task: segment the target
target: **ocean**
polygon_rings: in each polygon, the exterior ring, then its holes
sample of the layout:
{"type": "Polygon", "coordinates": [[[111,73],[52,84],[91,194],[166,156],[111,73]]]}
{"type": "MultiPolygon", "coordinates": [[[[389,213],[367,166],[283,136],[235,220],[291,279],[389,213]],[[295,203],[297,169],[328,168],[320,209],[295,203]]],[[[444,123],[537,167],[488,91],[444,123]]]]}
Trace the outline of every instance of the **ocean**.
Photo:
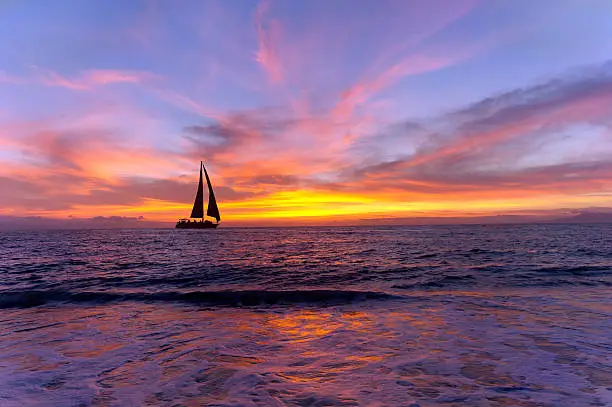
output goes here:
{"type": "Polygon", "coordinates": [[[612,225],[528,225],[372,227],[229,228],[214,230],[109,230],[0,232],[0,407],[141,406],[376,406],[465,407],[496,406],[549,407],[612,406],[612,225]]]}

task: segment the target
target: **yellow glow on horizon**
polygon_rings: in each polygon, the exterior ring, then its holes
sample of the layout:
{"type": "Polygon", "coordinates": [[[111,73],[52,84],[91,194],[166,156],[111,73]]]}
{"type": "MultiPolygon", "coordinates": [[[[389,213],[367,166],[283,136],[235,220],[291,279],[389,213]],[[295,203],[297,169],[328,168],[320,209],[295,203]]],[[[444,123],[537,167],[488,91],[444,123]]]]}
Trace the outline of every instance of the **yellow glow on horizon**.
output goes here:
{"type": "MultiPolygon", "coordinates": [[[[573,208],[595,205],[610,206],[612,198],[608,196],[543,196],[493,200],[484,198],[472,199],[455,196],[435,197],[419,195],[418,200],[402,200],[400,195],[395,202],[388,196],[383,199],[370,195],[332,191],[296,190],[276,192],[269,195],[241,201],[227,202],[219,201],[223,221],[252,222],[267,220],[289,221],[343,220],[386,217],[392,218],[413,217],[463,217],[504,214],[515,211],[536,210],[552,210],[560,207],[573,208]]],[[[145,198],[140,204],[132,206],[124,205],[75,205],[71,210],[53,211],[39,211],[31,215],[59,218],[86,218],[98,216],[113,216],[136,217],[143,216],[146,220],[172,222],[180,218],[188,217],[192,207],[192,203],[179,203],[145,198]]]]}

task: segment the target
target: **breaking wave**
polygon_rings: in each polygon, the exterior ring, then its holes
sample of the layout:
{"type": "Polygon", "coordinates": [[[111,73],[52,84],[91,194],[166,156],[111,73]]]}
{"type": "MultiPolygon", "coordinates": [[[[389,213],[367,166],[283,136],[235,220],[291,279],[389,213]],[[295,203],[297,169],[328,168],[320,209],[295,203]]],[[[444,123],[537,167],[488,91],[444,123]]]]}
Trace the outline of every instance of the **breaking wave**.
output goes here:
{"type": "Polygon", "coordinates": [[[315,303],[319,305],[329,304],[334,305],[369,300],[380,300],[397,299],[401,297],[378,292],[366,291],[334,290],[297,290],[277,291],[255,290],[243,290],[239,291],[202,291],[178,292],[136,293],[104,292],[37,291],[5,292],[0,294],[0,308],[24,307],[22,308],[33,307],[53,303],[81,303],[100,304],[112,302],[176,302],[209,305],[242,306],[300,304],[315,303]]]}

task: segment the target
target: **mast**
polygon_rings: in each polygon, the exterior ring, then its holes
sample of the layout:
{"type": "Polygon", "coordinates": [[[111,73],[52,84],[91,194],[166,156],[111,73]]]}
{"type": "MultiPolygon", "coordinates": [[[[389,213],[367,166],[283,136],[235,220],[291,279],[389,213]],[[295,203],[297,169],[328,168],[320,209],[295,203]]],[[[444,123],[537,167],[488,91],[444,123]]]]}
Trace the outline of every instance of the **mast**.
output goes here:
{"type": "MultiPolygon", "coordinates": [[[[204,218],[203,197],[203,183],[202,172],[203,164],[201,160],[199,181],[198,188],[195,199],[193,207],[190,218],[204,218]]],[[[209,186],[210,189],[210,183],[209,186]]],[[[208,175],[207,178],[208,180],[208,175]]]]}
{"type": "Polygon", "coordinates": [[[206,168],[202,164],[202,168],[204,168],[204,172],[206,179],[208,187],[209,197],[208,206],[207,210],[206,215],[212,217],[216,219],[218,224],[220,221],[220,215],[215,196],[213,190],[206,168]]]}

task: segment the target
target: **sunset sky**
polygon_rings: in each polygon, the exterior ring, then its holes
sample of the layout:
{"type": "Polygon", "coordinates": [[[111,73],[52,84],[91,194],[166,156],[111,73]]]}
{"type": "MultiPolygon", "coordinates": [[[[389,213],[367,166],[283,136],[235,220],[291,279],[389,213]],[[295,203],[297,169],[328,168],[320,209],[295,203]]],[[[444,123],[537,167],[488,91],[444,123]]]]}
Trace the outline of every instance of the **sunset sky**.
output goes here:
{"type": "Polygon", "coordinates": [[[467,216],[516,213],[542,213],[612,205],[612,0],[317,0],[227,1],[181,0],[30,0],[1,0],[0,9],[0,217],[36,216],[63,219],[119,216],[171,222],[189,215],[196,189],[199,160],[205,162],[215,188],[223,220],[229,224],[425,216],[467,216]]]}

